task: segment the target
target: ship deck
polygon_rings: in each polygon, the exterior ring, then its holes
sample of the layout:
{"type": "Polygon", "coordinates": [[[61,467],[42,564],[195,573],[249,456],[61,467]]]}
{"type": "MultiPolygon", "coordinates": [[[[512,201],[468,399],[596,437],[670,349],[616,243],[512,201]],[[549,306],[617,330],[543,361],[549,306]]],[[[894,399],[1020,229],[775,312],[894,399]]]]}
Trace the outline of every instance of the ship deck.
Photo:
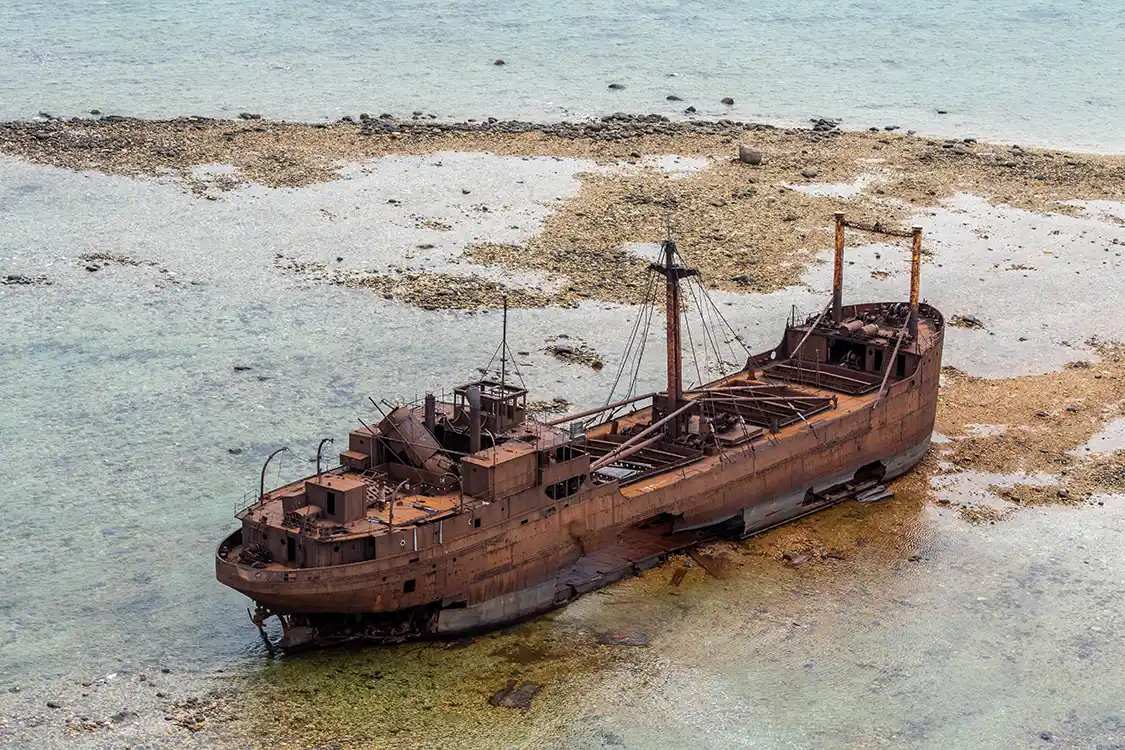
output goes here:
{"type": "MultiPolygon", "coordinates": [[[[785,387],[793,398],[809,399],[803,403],[831,400],[831,407],[791,409],[787,418],[775,423],[776,432],[755,424],[739,424],[717,433],[720,449],[713,455],[689,451],[672,443],[659,442],[625,462],[639,470],[621,473],[621,491],[624,496],[637,496],[675,483],[689,476],[710,472],[731,453],[742,453],[761,441],[782,442],[804,430],[838,419],[872,405],[880,390],[880,379],[858,380],[860,373],[817,370],[790,360],[765,363],[759,376],[744,370],[685,393],[685,399],[694,400],[728,387],[763,388],[785,387]]],[[[287,521],[280,497],[303,486],[305,478],[268,492],[264,503],[253,504],[239,515],[253,516],[271,527],[297,532],[311,529],[315,537],[343,540],[382,534],[394,529],[439,521],[485,503],[456,491],[437,495],[399,494],[392,513],[387,501],[394,482],[383,475],[337,468],[325,473],[366,482],[369,505],[365,517],[345,524],[320,520],[306,523],[304,529],[287,521]]],[[[610,453],[630,430],[646,427],[652,422],[653,407],[648,406],[591,427],[586,434],[592,459],[610,453]]],[[[932,320],[921,319],[919,341],[924,342],[937,333],[932,320]]]]}

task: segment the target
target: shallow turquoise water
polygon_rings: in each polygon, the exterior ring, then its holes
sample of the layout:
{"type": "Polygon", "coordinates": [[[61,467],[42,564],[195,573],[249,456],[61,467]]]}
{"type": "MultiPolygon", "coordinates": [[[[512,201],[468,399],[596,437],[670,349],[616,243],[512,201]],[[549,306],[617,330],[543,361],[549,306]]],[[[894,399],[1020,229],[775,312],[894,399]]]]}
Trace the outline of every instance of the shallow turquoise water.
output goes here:
{"type": "Polygon", "coordinates": [[[678,113],[690,103],[703,115],[800,123],[810,116],[839,116],[850,129],[893,124],[933,133],[981,136],[1103,151],[1125,149],[1125,50],[1125,6],[1117,0],[949,0],[858,0],[659,2],[525,0],[509,3],[462,0],[291,3],[67,0],[39,5],[0,0],[0,118],[33,118],[39,110],[70,116],[93,109],[137,116],[228,115],[248,110],[276,118],[319,119],[386,111],[404,115],[419,109],[449,117],[571,118],[620,110],[678,113]],[[731,109],[718,103],[728,95],[737,101],[731,109]],[[608,91],[610,81],[627,85],[622,91],[608,91]]]}

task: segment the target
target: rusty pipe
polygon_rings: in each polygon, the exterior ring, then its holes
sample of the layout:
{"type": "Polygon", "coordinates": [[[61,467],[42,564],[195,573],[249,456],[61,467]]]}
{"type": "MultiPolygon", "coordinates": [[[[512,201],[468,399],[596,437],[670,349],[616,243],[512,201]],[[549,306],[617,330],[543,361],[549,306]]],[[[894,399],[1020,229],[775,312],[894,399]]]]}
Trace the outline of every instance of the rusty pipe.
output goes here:
{"type": "Polygon", "coordinates": [[[409,483],[409,478],[399,483],[395,488],[392,493],[388,507],[388,533],[393,532],[393,512],[398,493],[402,487],[409,483]]]}
{"type": "Polygon", "coordinates": [[[591,472],[606,465],[602,462],[609,458],[607,463],[611,463],[622,460],[642,451],[663,439],[663,435],[656,435],[623,451],[619,450],[611,454],[609,454],[597,463],[591,466],[591,472]]]}
{"type": "Polygon", "coordinates": [[[910,308],[908,328],[908,332],[911,338],[917,338],[918,329],[919,297],[922,235],[922,227],[917,225],[912,228],[912,251],[910,293],[910,308]]]}
{"type": "Polygon", "coordinates": [[[833,292],[832,301],[833,321],[835,325],[839,326],[842,320],[843,261],[845,238],[845,221],[843,212],[835,212],[835,247],[833,273],[833,292]]]}
{"type": "Polygon", "coordinates": [[[280,453],[288,450],[287,446],[284,446],[276,450],[268,456],[266,461],[263,466],[261,473],[260,486],[259,503],[264,502],[264,485],[266,469],[274,457],[280,453]]]}
{"type": "Polygon", "coordinates": [[[321,475],[321,458],[323,446],[327,443],[334,443],[334,439],[330,437],[322,439],[322,440],[318,446],[316,462],[317,469],[316,473],[318,477],[321,475]]]}
{"type": "Polygon", "coordinates": [[[426,429],[432,434],[435,430],[436,426],[436,400],[433,393],[428,393],[425,395],[424,408],[424,417],[426,429]]]}
{"type": "Polygon", "coordinates": [[[481,403],[480,390],[478,385],[474,384],[467,387],[467,397],[469,404],[470,432],[470,438],[469,453],[474,454],[481,450],[481,403]]]}
{"type": "Polygon", "coordinates": [[[680,408],[670,413],[641,432],[625,441],[612,452],[601,458],[591,466],[591,471],[611,463],[621,452],[635,444],[684,412],[698,405],[696,401],[692,400],[680,408]]]}

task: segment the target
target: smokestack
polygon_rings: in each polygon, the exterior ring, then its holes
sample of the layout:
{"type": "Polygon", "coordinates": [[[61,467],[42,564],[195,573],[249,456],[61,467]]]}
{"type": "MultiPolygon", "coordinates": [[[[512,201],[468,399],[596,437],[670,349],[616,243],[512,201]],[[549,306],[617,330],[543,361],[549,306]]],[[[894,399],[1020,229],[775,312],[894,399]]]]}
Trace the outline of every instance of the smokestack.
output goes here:
{"type": "Polygon", "coordinates": [[[913,338],[917,338],[918,328],[919,294],[921,257],[922,226],[915,226],[911,228],[913,233],[912,250],[912,259],[910,289],[910,309],[908,327],[908,333],[913,338]]]}
{"type": "Polygon", "coordinates": [[[470,443],[469,452],[472,454],[481,450],[481,403],[479,386],[474,384],[467,387],[467,395],[469,403],[470,429],[470,443]]]}
{"type": "Polygon", "coordinates": [[[838,327],[842,321],[842,301],[844,238],[844,212],[835,212],[835,248],[833,274],[833,291],[832,304],[833,322],[838,327]]]}
{"type": "Polygon", "coordinates": [[[436,401],[435,396],[431,393],[427,393],[425,396],[424,416],[426,429],[432,434],[435,430],[436,426],[436,401]]]}

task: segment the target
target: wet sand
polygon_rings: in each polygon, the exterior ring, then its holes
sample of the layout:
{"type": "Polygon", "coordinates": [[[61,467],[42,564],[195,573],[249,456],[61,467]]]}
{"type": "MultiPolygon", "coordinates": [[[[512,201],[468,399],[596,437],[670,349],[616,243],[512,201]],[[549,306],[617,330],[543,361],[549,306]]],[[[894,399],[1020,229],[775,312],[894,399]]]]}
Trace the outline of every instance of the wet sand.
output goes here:
{"type": "MultiPolygon", "coordinates": [[[[52,598],[24,600],[9,638],[20,672],[5,664],[0,742],[23,746],[497,747],[836,746],[861,747],[1085,747],[1117,741],[1123,732],[1119,675],[1125,665],[1120,612],[1123,455],[1114,436],[1125,400],[1123,354],[1110,332],[1125,326],[1120,252],[1125,249],[1122,160],[876,133],[832,134],[725,126],[666,134],[622,127],[616,141],[546,132],[459,132],[419,126],[399,134],[360,135],[361,125],[189,122],[53,123],[6,125],[0,137],[12,250],[3,255],[0,287],[0,311],[13,323],[3,373],[15,393],[1,437],[19,466],[33,467],[37,454],[15,437],[81,413],[73,446],[95,504],[68,494],[59,510],[96,519],[96,542],[121,555],[102,507],[129,508],[142,487],[156,486],[160,502],[123,538],[162,539],[109,569],[124,594],[154,577],[168,602],[154,608],[30,568],[4,552],[20,592],[54,591],[52,598]],[[813,312],[827,299],[830,212],[927,227],[922,294],[948,316],[972,316],[981,328],[949,328],[937,429],[945,437],[887,503],[842,506],[746,542],[706,550],[715,578],[684,557],[527,624],[465,643],[338,651],[267,662],[237,598],[208,586],[210,538],[231,525],[232,505],[275,442],[310,442],[351,425],[364,397],[452,383],[488,360],[498,321],[490,311],[509,290],[523,291],[512,324],[534,397],[566,397],[578,410],[600,398],[619,361],[622,327],[635,313],[630,276],[658,240],[670,213],[682,251],[703,268],[716,300],[753,350],[774,345],[791,303],[813,312]],[[605,371],[560,361],[542,350],[565,331],[605,359],[605,371]],[[509,678],[543,684],[527,712],[488,705],[509,678]],[[212,482],[202,503],[166,505],[205,476],[212,482]],[[138,606],[177,647],[157,645],[129,608],[138,606]],[[739,142],[762,148],[762,167],[731,162],[739,142]],[[144,452],[135,474],[89,471],[144,452]],[[424,291],[451,275],[463,280],[437,305],[424,291]],[[601,645],[605,632],[648,640],[646,646],[601,645]],[[148,465],[182,466],[174,475],[145,473],[148,465]],[[232,379],[230,365],[250,361],[254,369],[232,379]],[[201,564],[179,565],[169,545],[201,564]],[[49,233],[41,230],[44,211],[57,215],[49,233]]],[[[903,247],[850,233],[845,299],[900,299],[907,288],[903,247]]],[[[658,334],[646,374],[655,385],[661,374],[658,334]]]]}

